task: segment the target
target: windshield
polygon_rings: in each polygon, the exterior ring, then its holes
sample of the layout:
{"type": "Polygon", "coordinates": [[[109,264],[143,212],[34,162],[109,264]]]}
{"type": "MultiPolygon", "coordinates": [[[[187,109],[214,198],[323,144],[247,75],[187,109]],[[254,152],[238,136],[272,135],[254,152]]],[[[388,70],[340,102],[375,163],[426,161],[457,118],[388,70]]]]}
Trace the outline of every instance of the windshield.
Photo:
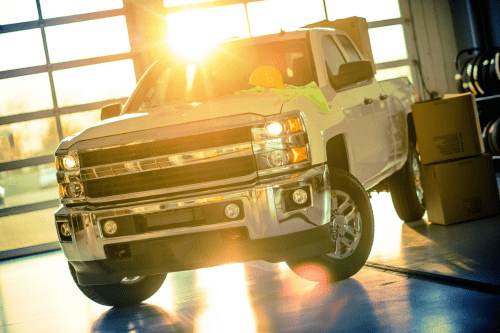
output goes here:
{"type": "Polygon", "coordinates": [[[225,95],[233,94],[238,91],[254,88],[249,82],[252,73],[258,66],[267,65],[275,67],[281,74],[285,85],[303,86],[313,81],[310,57],[308,53],[307,41],[303,39],[285,41],[236,47],[225,44],[210,54],[201,61],[189,61],[180,59],[160,61],[151,69],[139,87],[139,91],[131,102],[127,112],[135,112],[176,102],[197,102],[225,95]]]}

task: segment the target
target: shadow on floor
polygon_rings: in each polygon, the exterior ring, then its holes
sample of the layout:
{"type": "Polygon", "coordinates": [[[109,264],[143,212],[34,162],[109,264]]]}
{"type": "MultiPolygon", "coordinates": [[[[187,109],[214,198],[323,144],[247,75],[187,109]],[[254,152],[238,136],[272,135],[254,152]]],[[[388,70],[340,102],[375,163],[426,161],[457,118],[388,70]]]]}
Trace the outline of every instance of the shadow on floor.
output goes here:
{"type": "Polygon", "coordinates": [[[422,220],[403,224],[401,232],[401,262],[390,264],[396,266],[410,268],[459,277],[477,281],[500,285],[500,255],[498,251],[500,247],[500,216],[445,226],[433,224],[422,220]]]}

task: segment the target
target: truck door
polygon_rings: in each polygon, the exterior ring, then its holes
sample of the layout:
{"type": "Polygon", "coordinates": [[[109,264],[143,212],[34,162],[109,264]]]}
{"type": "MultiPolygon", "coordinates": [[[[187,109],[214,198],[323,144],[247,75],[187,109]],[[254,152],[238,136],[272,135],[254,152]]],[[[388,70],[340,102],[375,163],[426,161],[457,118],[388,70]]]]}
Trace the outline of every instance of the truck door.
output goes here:
{"type": "MultiPolygon", "coordinates": [[[[380,114],[382,111],[379,104],[379,96],[380,92],[378,86],[375,86],[370,82],[362,84],[339,91],[335,95],[331,102],[339,105],[343,110],[348,129],[347,138],[348,144],[351,148],[352,154],[351,172],[363,183],[371,179],[381,172],[387,162],[382,143],[378,127],[380,124],[380,114]]],[[[339,66],[347,61],[353,61],[358,60],[360,58],[351,60],[348,53],[337,46],[341,43],[336,39],[334,34],[327,33],[321,37],[321,41],[327,74],[330,75],[337,75],[339,66]]]]}
{"type": "MultiPolygon", "coordinates": [[[[381,148],[379,157],[377,160],[379,164],[378,169],[380,171],[384,171],[390,168],[396,161],[396,144],[394,135],[397,128],[395,128],[392,111],[387,100],[388,96],[384,92],[380,84],[375,80],[368,85],[364,85],[365,90],[361,91],[363,94],[372,96],[372,98],[368,101],[364,99],[365,102],[371,102],[375,116],[377,124],[379,144],[381,148]],[[371,91],[366,91],[367,88],[371,91]]],[[[341,34],[337,34],[336,37],[350,61],[358,61],[362,59],[355,47],[347,37],[341,34]]]]}

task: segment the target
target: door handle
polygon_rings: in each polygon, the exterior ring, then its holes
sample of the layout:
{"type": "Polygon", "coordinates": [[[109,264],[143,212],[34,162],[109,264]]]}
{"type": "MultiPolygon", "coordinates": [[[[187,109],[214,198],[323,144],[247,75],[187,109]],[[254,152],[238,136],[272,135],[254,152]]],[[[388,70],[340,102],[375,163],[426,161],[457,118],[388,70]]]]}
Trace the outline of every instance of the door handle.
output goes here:
{"type": "Polygon", "coordinates": [[[388,97],[388,95],[384,94],[385,95],[380,94],[379,98],[381,99],[379,100],[386,100],[388,97]]]}
{"type": "Polygon", "coordinates": [[[365,98],[364,100],[364,104],[367,105],[371,104],[373,103],[373,99],[369,98],[365,98]]]}

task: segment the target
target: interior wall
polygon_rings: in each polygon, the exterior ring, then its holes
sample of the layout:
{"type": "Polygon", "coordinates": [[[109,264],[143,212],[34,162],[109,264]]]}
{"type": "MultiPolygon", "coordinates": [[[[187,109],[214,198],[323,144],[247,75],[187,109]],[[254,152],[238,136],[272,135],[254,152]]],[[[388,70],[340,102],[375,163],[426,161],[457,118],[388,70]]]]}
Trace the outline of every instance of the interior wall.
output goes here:
{"type": "Polygon", "coordinates": [[[415,83],[419,94],[424,100],[429,99],[434,92],[441,97],[445,94],[458,92],[455,81],[455,71],[454,58],[457,53],[457,44],[455,40],[455,36],[452,18],[452,14],[448,0],[400,0],[402,12],[405,18],[406,38],[414,43],[408,42],[408,46],[412,63],[412,69],[420,79],[415,83]]]}
{"type": "Polygon", "coordinates": [[[449,4],[451,9],[453,23],[458,50],[462,50],[472,48],[482,48],[489,49],[500,45],[500,2],[496,0],[449,0],[449,4]]]}

